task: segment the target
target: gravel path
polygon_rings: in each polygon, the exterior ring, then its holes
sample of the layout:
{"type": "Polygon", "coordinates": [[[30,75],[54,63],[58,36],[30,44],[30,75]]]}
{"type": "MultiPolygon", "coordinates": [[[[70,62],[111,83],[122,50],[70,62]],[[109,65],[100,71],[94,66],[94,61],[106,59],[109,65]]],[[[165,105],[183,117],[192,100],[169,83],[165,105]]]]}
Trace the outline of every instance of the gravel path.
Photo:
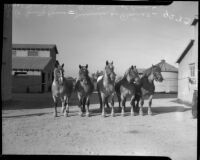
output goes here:
{"type": "MultiPolygon", "coordinates": [[[[154,99],[152,109],[155,115],[151,116],[147,115],[141,116],[130,116],[130,108],[127,106],[127,113],[125,117],[120,116],[120,112],[117,112],[115,117],[112,117],[108,114],[107,117],[103,118],[98,111],[99,104],[91,104],[91,117],[81,117],[77,114],[79,110],[77,106],[71,106],[69,117],[64,117],[60,112],[61,107],[58,107],[58,118],[53,118],[53,108],[29,109],[24,108],[19,110],[13,109],[2,109],[2,154],[66,154],[71,155],[76,154],[83,155],[129,155],[162,156],[167,156],[175,160],[197,160],[197,119],[192,119],[191,112],[191,108],[181,104],[175,103],[176,98],[163,98],[161,99],[154,99]]],[[[145,107],[143,111],[147,112],[147,108],[145,107]]],[[[147,106],[147,102],[145,100],[145,106],[147,106]]],[[[110,109],[106,111],[110,114],[110,109]]]]}

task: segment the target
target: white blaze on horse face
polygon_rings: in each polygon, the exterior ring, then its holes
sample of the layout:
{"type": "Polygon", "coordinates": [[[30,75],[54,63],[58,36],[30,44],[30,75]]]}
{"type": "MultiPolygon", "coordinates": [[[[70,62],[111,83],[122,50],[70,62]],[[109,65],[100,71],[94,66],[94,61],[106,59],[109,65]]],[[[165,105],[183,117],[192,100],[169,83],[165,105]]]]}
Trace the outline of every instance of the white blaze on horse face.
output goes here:
{"type": "Polygon", "coordinates": [[[61,83],[63,83],[63,77],[61,77],[59,78],[61,83]]]}
{"type": "Polygon", "coordinates": [[[97,82],[101,81],[103,79],[103,75],[102,75],[97,78],[97,82]]]}

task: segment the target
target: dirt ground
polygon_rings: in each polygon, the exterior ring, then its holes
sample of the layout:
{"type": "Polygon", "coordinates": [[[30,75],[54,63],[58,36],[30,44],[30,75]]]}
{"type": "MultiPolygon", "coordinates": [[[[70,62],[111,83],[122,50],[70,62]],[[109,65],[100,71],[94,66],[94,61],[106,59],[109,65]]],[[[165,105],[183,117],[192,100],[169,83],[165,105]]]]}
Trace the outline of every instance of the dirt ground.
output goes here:
{"type": "MultiPolygon", "coordinates": [[[[118,103],[115,103],[115,107],[116,117],[110,117],[110,110],[107,108],[107,115],[105,118],[101,117],[98,104],[95,97],[92,98],[90,109],[91,113],[91,117],[80,117],[78,114],[79,109],[76,104],[76,99],[72,98],[69,117],[65,117],[60,113],[61,107],[58,107],[58,117],[54,118],[53,113],[54,109],[52,105],[52,100],[51,96],[48,92],[47,94],[13,94],[13,101],[4,105],[2,111],[2,154],[40,154],[95,155],[115,155],[148,156],[167,156],[174,160],[197,160],[197,119],[192,119],[191,111],[191,107],[176,102],[176,95],[156,95],[152,105],[153,117],[146,114],[143,116],[131,116],[130,111],[129,102],[127,102],[126,115],[122,117],[118,109],[118,103]]],[[[147,101],[145,100],[144,109],[145,114],[147,111],[147,101]]]]}

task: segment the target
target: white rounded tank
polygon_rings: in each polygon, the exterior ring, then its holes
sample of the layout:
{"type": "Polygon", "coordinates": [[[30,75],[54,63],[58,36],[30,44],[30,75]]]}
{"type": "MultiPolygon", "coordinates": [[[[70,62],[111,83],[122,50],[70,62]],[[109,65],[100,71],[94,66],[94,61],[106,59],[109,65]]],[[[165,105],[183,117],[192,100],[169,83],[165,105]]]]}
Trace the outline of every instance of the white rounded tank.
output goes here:
{"type": "Polygon", "coordinates": [[[155,83],[154,82],[155,86],[155,92],[163,92],[167,93],[174,92],[178,92],[178,73],[176,72],[161,72],[162,75],[164,80],[161,82],[154,81],[155,83]]]}

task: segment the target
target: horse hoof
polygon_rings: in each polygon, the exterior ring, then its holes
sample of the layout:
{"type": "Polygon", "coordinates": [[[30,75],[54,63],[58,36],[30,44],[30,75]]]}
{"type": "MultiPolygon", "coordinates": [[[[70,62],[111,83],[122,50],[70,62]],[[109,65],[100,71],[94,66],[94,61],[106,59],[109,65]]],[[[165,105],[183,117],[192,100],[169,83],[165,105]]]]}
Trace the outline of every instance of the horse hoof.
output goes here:
{"type": "Polygon", "coordinates": [[[68,113],[64,113],[64,116],[67,117],[68,117],[68,113]]]}
{"type": "Polygon", "coordinates": [[[149,113],[147,114],[152,116],[154,114],[151,112],[147,112],[149,113]]]}
{"type": "Polygon", "coordinates": [[[143,112],[139,112],[139,115],[143,116],[145,114],[143,112]]]}
{"type": "Polygon", "coordinates": [[[57,117],[57,114],[54,114],[54,117],[57,117]]]}
{"type": "Polygon", "coordinates": [[[124,117],[126,115],[124,113],[120,113],[122,114],[120,115],[124,117]]]}
{"type": "Polygon", "coordinates": [[[105,117],[105,114],[102,114],[102,117],[105,117]]]}
{"type": "Polygon", "coordinates": [[[132,111],[131,116],[135,116],[137,114],[133,112],[132,111]]]}
{"type": "Polygon", "coordinates": [[[110,115],[113,117],[116,115],[113,113],[110,115]]]}
{"type": "Polygon", "coordinates": [[[91,115],[88,113],[86,113],[86,116],[89,117],[91,115]]]}
{"type": "Polygon", "coordinates": [[[83,114],[82,112],[78,114],[80,115],[78,116],[81,116],[82,118],[83,114]]]}

